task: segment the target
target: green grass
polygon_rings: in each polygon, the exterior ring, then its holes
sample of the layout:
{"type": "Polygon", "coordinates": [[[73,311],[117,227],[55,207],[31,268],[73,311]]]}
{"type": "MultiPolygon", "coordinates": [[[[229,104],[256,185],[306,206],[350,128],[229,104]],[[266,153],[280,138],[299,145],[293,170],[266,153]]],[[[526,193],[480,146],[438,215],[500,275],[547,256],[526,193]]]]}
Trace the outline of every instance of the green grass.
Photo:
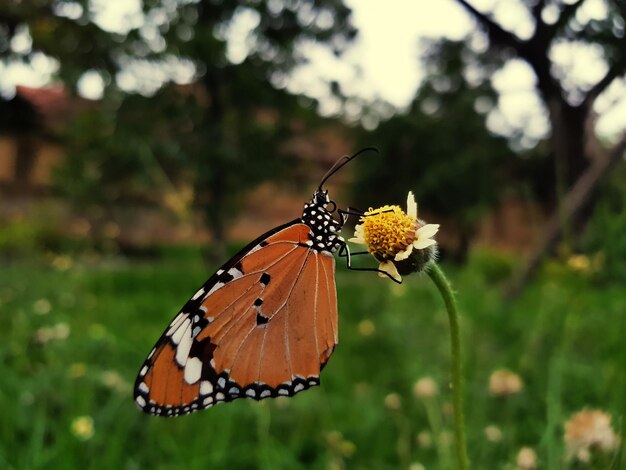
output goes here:
{"type": "MultiPolygon", "coordinates": [[[[186,255],[139,263],[124,262],[76,263],[63,270],[35,262],[15,262],[0,269],[0,468],[32,469],[103,468],[262,468],[266,469],[331,468],[407,468],[417,461],[429,469],[446,468],[455,451],[446,438],[451,436],[447,319],[441,300],[428,276],[408,278],[401,287],[367,273],[338,271],[340,344],[322,375],[322,385],[288,400],[238,401],[177,419],[164,419],[144,415],[133,405],[130,386],[146,354],[181,305],[209,275],[199,257],[186,255]],[[439,395],[425,404],[412,394],[414,382],[425,375],[439,382],[439,395]],[[72,423],[81,415],[92,418],[94,435],[83,441],[72,430],[72,423]],[[421,432],[431,432],[441,426],[445,436],[431,446],[419,446],[416,437],[421,432]],[[371,335],[361,334],[359,324],[368,319],[376,327],[371,335]],[[63,340],[63,328],[41,331],[60,323],[69,325],[69,335],[63,340]],[[46,331],[62,336],[42,343],[46,331]]],[[[475,469],[513,468],[518,449],[528,445],[537,451],[540,468],[568,468],[564,461],[563,422],[574,412],[589,406],[611,412],[615,428],[620,428],[626,400],[625,368],[626,360],[626,297],[621,283],[595,284],[593,280],[554,265],[515,302],[507,305],[500,300],[500,281],[507,269],[476,260],[465,268],[451,272],[461,310],[466,389],[465,399],[470,458],[475,469]],[[486,387],[492,370],[503,367],[516,371],[524,381],[522,393],[506,398],[491,398],[486,387]],[[483,430],[493,424],[502,430],[501,442],[489,442],[483,430]]],[[[594,468],[620,468],[615,454],[594,468]]]]}

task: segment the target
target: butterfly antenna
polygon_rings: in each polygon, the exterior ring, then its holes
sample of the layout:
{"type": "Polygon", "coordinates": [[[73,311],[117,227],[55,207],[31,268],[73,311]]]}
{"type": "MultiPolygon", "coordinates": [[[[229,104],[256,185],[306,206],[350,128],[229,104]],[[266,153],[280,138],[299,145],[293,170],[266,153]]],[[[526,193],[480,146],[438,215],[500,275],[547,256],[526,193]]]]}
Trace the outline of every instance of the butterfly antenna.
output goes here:
{"type": "Polygon", "coordinates": [[[322,191],[322,187],[330,177],[334,174],[349,162],[358,156],[364,153],[369,151],[373,151],[379,153],[378,148],[374,147],[367,147],[360,150],[351,156],[344,156],[339,159],[335,163],[330,169],[324,176],[319,184],[318,191],[322,191]]]}

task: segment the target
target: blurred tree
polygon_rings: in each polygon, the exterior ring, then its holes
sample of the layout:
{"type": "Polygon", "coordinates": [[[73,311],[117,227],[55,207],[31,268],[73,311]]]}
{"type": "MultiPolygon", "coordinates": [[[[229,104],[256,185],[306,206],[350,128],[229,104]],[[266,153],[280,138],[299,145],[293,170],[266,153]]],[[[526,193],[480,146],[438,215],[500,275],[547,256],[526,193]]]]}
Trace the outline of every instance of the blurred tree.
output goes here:
{"type": "MultiPolygon", "coordinates": [[[[108,81],[118,68],[116,58],[130,52],[130,45],[122,40],[137,30],[130,29],[124,34],[105,31],[91,21],[93,12],[88,0],[9,0],[0,3],[0,70],[6,70],[12,67],[31,66],[37,70],[43,68],[54,74],[55,78],[62,80],[69,94],[75,94],[80,78],[88,71],[95,71],[108,81]]],[[[37,154],[38,136],[45,131],[41,117],[31,101],[18,96],[8,98],[0,94],[0,131],[14,135],[19,143],[16,165],[17,188],[21,188],[20,173],[25,181],[35,164],[37,154]]]]}
{"type": "Polygon", "coordinates": [[[106,83],[111,83],[111,77],[121,68],[120,58],[134,55],[139,48],[140,38],[139,31],[140,23],[120,25],[119,30],[115,31],[99,26],[95,20],[98,16],[100,7],[88,0],[10,0],[0,3],[0,68],[18,64],[33,65],[35,69],[43,68],[53,72],[54,77],[60,79],[70,92],[76,92],[80,79],[88,72],[98,73],[106,83]]]}
{"type": "Polygon", "coordinates": [[[95,75],[105,87],[100,109],[92,109],[78,119],[66,137],[72,156],[61,173],[62,188],[80,200],[103,204],[122,194],[136,192],[154,174],[162,175],[156,183],[176,184],[182,174],[192,185],[193,203],[201,206],[213,236],[215,257],[223,258],[226,219],[233,213],[238,196],[263,180],[277,175],[281,164],[279,145],[291,132],[294,119],[315,120],[311,109],[305,109],[285,89],[288,72],[306,60],[302,51],[308,46],[325,45],[339,55],[357,33],[350,23],[350,10],[339,0],[278,0],[260,1],[202,0],[195,2],[183,0],[144,0],[140,18],[133,17],[113,28],[102,21],[102,11],[105,7],[89,1],[26,0],[0,4],[0,62],[28,61],[41,54],[58,61],[57,75],[74,92],[87,74],[95,75]],[[181,70],[190,68],[195,82],[184,89],[174,86],[158,91],[167,81],[181,81],[181,70]],[[21,36],[31,43],[26,47],[16,47],[15,37],[21,36]],[[151,98],[132,95],[137,91],[151,98]]]}
{"type": "Polygon", "coordinates": [[[197,155],[195,187],[199,198],[203,198],[205,211],[216,242],[215,248],[219,257],[223,254],[224,227],[225,219],[232,210],[231,200],[259,181],[276,173],[277,146],[294,117],[295,106],[288,95],[275,89],[284,85],[286,74],[305,59],[301,54],[301,45],[325,44],[340,54],[357,33],[349,24],[350,10],[335,0],[316,0],[298,1],[284,0],[262,1],[249,0],[244,2],[224,1],[205,1],[180,5],[178,19],[165,37],[169,45],[178,49],[183,56],[191,59],[202,73],[199,82],[207,101],[205,111],[196,125],[203,153],[197,155]],[[229,51],[229,39],[240,41],[244,59],[235,59],[229,51]]]}
{"type": "Polygon", "coordinates": [[[533,21],[534,31],[528,39],[523,39],[506,30],[489,15],[478,10],[468,0],[456,0],[460,5],[471,14],[488,35],[490,59],[504,63],[512,58],[522,59],[530,66],[536,77],[537,90],[547,109],[551,126],[551,145],[558,170],[557,174],[565,188],[571,187],[595,159],[607,158],[600,151],[594,127],[593,105],[597,97],[617,78],[626,74],[626,53],[624,38],[624,24],[626,20],[626,3],[618,1],[607,1],[608,14],[602,20],[592,19],[583,24],[576,16],[577,12],[588,0],[578,0],[570,2],[539,0],[523,0],[533,21]],[[551,55],[554,46],[563,42],[594,44],[603,49],[603,57],[607,63],[607,70],[604,76],[591,87],[585,88],[574,83],[555,64],[551,55]]]}
{"type": "Polygon", "coordinates": [[[604,18],[582,22],[577,14],[589,0],[562,1],[528,0],[522,1],[533,23],[533,31],[529,38],[522,38],[507,30],[490,15],[480,11],[467,0],[456,0],[468,12],[486,32],[489,43],[488,54],[495,60],[503,63],[513,57],[524,60],[532,69],[536,77],[537,90],[547,109],[551,128],[550,144],[553,156],[557,180],[555,185],[559,207],[546,227],[545,233],[524,270],[517,277],[508,295],[516,295],[536,270],[547,253],[553,249],[563,234],[567,234],[570,221],[578,219],[581,223],[591,215],[592,195],[597,185],[621,155],[622,141],[618,142],[614,149],[607,151],[600,142],[595,132],[595,117],[593,107],[597,97],[616,79],[626,74],[626,50],[624,36],[624,25],[626,21],[626,3],[615,0],[605,1],[607,12],[604,18]],[[555,64],[551,54],[555,45],[561,43],[573,43],[592,44],[602,50],[606,66],[606,72],[603,77],[591,86],[583,87],[576,84],[555,64]]]}
{"type": "Polygon", "coordinates": [[[363,143],[374,142],[381,148],[383,158],[361,159],[355,186],[357,202],[364,207],[392,201],[405,201],[407,188],[413,191],[419,204],[453,223],[459,235],[458,246],[450,253],[458,262],[465,259],[474,230],[482,214],[497,203],[505,164],[511,152],[505,139],[490,134],[485,127],[485,114],[493,105],[496,96],[487,79],[478,84],[469,82],[463,75],[464,65],[462,58],[470,60],[471,50],[462,42],[440,41],[430,43],[425,63],[427,70],[426,78],[406,113],[397,115],[383,122],[372,132],[365,133],[362,137],[363,143]]]}

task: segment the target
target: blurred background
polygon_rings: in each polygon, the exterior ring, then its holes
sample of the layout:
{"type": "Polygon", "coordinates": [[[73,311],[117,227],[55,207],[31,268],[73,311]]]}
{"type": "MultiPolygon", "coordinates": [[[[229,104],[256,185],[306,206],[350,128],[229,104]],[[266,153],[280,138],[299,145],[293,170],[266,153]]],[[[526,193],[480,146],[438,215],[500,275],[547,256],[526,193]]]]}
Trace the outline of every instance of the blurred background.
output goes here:
{"type": "Polygon", "coordinates": [[[408,190],[415,192],[421,218],[442,225],[438,236],[442,263],[453,279],[462,308],[469,449],[474,468],[626,468],[626,452],[619,449],[626,427],[626,293],[626,167],[626,4],[617,0],[467,0],[359,2],[355,0],[3,0],[0,9],[0,468],[332,468],[451,468],[453,459],[446,313],[427,277],[413,277],[399,287],[368,273],[349,272],[338,262],[340,344],[322,377],[322,386],[289,400],[242,401],[171,421],[142,415],[133,405],[131,384],[147,353],[181,305],[231,254],[259,234],[296,217],[323,175],[338,158],[367,146],[378,146],[381,155],[364,155],[332,178],[328,188],[340,207],[405,203],[408,190]]]}

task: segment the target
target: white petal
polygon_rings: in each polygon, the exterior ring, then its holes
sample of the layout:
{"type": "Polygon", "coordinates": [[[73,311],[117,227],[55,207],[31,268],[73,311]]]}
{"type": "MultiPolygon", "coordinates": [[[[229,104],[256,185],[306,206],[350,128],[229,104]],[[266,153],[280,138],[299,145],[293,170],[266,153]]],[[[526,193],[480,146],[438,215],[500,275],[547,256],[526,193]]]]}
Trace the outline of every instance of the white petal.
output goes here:
{"type": "Polygon", "coordinates": [[[407,200],[407,215],[414,218],[417,218],[417,205],[415,201],[415,197],[411,191],[408,193],[407,200]]]}
{"type": "Polygon", "coordinates": [[[413,245],[409,245],[406,250],[403,251],[398,253],[394,256],[395,261],[399,261],[404,260],[408,258],[412,252],[413,248],[413,245]]]}
{"type": "Polygon", "coordinates": [[[416,249],[423,249],[433,245],[436,244],[436,241],[432,239],[428,238],[426,239],[419,239],[414,242],[413,245],[416,249]]]}
{"type": "Polygon", "coordinates": [[[427,224],[417,230],[416,233],[418,239],[426,239],[431,238],[438,232],[439,228],[439,224],[427,224]]]}
{"type": "Polygon", "coordinates": [[[386,261],[379,264],[379,270],[385,273],[380,272],[378,273],[380,277],[389,277],[383,273],[389,274],[392,278],[400,282],[403,280],[397,270],[396,266],[390,261],[386,261]]]}
{"type": "Polygon", "coordinates": [[[364,239],[362,238],[355,237],[353,238],[348,239],[348,243],[349,242],[357,244],[366,245],[366,243],[364,239]]]}

